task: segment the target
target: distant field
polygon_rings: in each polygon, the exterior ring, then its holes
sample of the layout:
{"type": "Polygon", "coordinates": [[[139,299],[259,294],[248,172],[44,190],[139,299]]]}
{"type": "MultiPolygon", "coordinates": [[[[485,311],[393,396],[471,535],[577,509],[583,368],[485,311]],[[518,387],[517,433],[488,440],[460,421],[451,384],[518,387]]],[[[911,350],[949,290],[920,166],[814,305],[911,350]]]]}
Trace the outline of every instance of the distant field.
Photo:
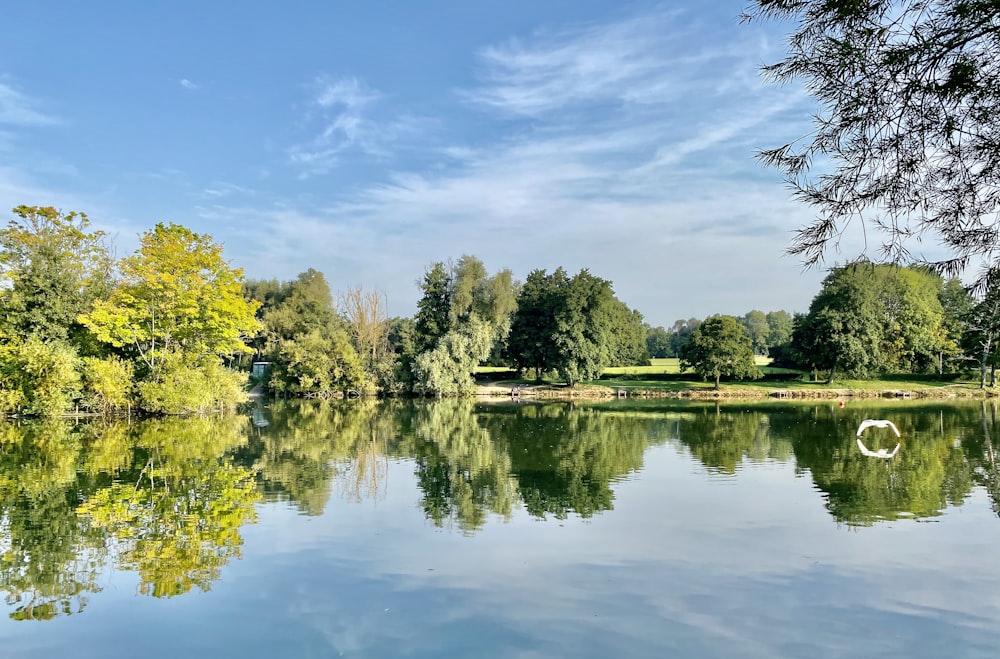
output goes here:
{"type": "MultiPolygon", "coordinates": [[[[941,380],[933,377],[922,378],[918,375],[906,376],[893,376],[883,380],[839,380],[831,384],[812,381],[802,371],[770,367],[770,358],[757,358],[756,363],[766,375],[788,375],[778,381],[761,381],[725,382],[723,387],[729,389],[765,390],[828,389],[884,390],[939,388],[975,389],[974,383],[952,379],[941,380]]],[[[606,369],[602,379],[591,384],[605,387],[675,391],[712,388],[712,383],[702,381],[697,375],[688,370],[689,377],[673,378],[666,380],[659,376],[680,374],[679,360],[675,358],[652,359],[652,364],[648,366],[615,367],[606,369]]],[[[533,378],[517,379],[502,375],[511,371],[503,367],[479,367],[476,372],[484,375],[501,374],[496,383],[525,384],[534,382],[533,378]]]]}
{"type": "MultiPolygon", "coordinates": [[[[605,376],[618,375],[672,374],[676,374],[681,372],[678,358],[651,359],[652,365],[645,366],[611,367],[604,370],[605,376]]],[[[754,362],[766,373],[779,373],[798,374],[798,371],[770,367],[771,357],[757,357],[754,362]]]]}
{"type": "Polygon", "coordinates": [[[604,370],[605,375],[633,375],[656,374],[673,374],[680,373],[679,363],[679,359],[675,358],[663,358],[659,359],[652,359],[652,365],[646,366],[611,367],[604,370]]]}
{"type": "MultiPolygon", "coordinates": [[[[605,369],[604,377],[622,376],[637,380],[636,376],[668,374],[677,374],[681,372],[678,358],[660,358],[651,360],[651,364],[647,366],[610,367],[605,369]]],[[[755,361],[764,373],[786,373],[790,375],[797,375],[801,372],[787,369],[773,368],[768,365],[772,359],[765,357],[758,357],[755,361]]],[[[476,369],[476,373],[484,374],[501,373],[509,371],[506,367],[481,366],[476,369]]],[[[695,375],[689,371],[693,379],[697,379],[695,375]]]]}

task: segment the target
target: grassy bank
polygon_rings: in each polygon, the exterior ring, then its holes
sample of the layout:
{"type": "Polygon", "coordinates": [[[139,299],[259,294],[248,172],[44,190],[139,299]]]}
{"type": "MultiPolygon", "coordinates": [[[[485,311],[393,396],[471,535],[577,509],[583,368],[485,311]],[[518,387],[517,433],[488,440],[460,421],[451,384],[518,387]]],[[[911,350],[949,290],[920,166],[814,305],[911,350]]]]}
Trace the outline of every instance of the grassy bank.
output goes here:
{"type": "Polygon", "coordinates": [[[557,380],[545,380],[539,383],[533,379],[516,378],[516,374],[504,369],[484,369],[477,374],[480,381],[480,395],[509,396],[513,387],[520,387],[520,395],[530,397],[574,397],[601,398],[621,396],[640,397],[716,398],[839,398],[843,397],[872,398],[876,397],[917,398],[983,397],[997,395],[992,389],[980,390],[977,381],[916,375],[889,376],[876,380],[838,380],[832,383],[811,380],[808,374],[795,370],[772,368],[763,358],[757,362],[766,377],[762,380],[742,382],[724,382],[717,391],[711,383],[700,380],[691,372],[681,374],[678,359],[655,359],[650,366],[608,368],[600,380],[582,383],[570,389],[557,380]]]}

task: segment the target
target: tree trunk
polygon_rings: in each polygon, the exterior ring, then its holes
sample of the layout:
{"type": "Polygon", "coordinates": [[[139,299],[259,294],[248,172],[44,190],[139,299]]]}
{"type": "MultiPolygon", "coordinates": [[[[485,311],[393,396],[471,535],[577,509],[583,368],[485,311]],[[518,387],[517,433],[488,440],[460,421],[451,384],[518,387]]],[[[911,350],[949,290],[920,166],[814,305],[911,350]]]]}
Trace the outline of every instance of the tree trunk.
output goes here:
{"type": "Polygon", "coordinates": [[[715,385],[714,389],[719,391],[720,385],[720,374],[716,372],[715,379],[715,385]]]}
{"type": "Polygon", "coordinates": [[[836,361],[832,366],[829,373],[827,384],[831,384],[834,380],[836,375],[836,369],[837,365],[836,361]]]}
{"type": "Polygon", "coordinates": [[[980,379],[979,388],[984,389],[985,385],[987,362],[991,351],[992,337],[988,337],[982,344],[983,350],[980,362],[980,379]]]}

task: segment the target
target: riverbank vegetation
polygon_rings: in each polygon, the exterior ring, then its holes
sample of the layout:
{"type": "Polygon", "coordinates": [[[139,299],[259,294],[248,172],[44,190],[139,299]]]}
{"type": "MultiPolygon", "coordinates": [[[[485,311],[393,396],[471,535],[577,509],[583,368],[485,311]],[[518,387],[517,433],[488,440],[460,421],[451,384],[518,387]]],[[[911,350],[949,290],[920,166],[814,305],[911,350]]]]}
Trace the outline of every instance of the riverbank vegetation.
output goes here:
{"type": "Polygon", "coordinates": [[[976,378],[980,389],[994,386],[1000,334],[1000,277],[993,277],[977,298],[956,279],[946,280],[924,268],[855,263],[832,268],[806,313],[752,310],[741,316],[718,315],[678,320],[670,329],[652,327],[615,295],[613,283],[588,271],[532,270],[522,284],[508,268],[491,273],[474,255],[430,264],[417,283],[420,295],[413,318],[388,317],[388,302],[380,291],[352,288],[335,294],[322,272],[310,268],[291,281],[249,280],[226,260],[214,238],[175,224],[158,224],[142,235],[136,253],[116,260],[106,235],[91,228],[86,214],[21,205],[0,234],[0,263],[4,282],[0,290],[0,413],[37,416],[134,411],[157,414],[199,413],[230,408],[245,399],[251,383],[276,396],[329,397],[382,395],[457,396],[481,393],[484,381],[492,381],[492,391],[542,384],[601,396],[628,389],[657,393],[727,387],[745,395],[810,388],[818,390],[871,389],[953,389],[961,378],[976,378]]]}

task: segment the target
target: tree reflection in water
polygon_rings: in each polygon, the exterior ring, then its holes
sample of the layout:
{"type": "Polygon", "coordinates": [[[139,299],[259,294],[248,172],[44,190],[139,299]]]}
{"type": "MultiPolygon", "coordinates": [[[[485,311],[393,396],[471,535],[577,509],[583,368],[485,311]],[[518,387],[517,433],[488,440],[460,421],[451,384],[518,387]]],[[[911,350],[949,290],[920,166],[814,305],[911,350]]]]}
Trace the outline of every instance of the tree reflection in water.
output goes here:
{"type": "MultiPolygon", "coordinates": [[[[228,562],[242,554],[241,526],[255,521],[255,504],[262,499],[289,503],[306,515],[321,515],[332,496],[354,503],[386,497],[391,462],[412,463],[424,516],[434,524],[474,534],[490,520],[507,521],[520,509],[537,518],[587,517],[614,509],[615,483],[642,469],[645,452],[652,444],[672,443],[703,465],[709,476],[733,474],[760,462],[794,463],[797,474],[810,476],[838,524],[871,525],[886,520],[937,516],[948,506],[960,506],[976,486],[984,489],[1000,515],[1000,471],[997,464],[997,408],[995,403],[885,405],[856,403],[843,410],[834,405],[761,404],[725,405],[635,401],[606,404],[483,404],[468,400],[418,401],[277,401],[258,409],[256,421],[241,416],[151,420],[135,423],[71,423],[60,419],[0,426],[0,585],[13,620],[39,620],[82,612],[109,568],[137,573],[139,594],[163,598],[210,588],[228,562]],[[871,460],[856,448],[856,429],[864,418],[891,417],[902,435],[900,452],[891,460],[871,460]]],[[[897,438],[867,433],[866,442],[876,451],[897,438]]]]}

